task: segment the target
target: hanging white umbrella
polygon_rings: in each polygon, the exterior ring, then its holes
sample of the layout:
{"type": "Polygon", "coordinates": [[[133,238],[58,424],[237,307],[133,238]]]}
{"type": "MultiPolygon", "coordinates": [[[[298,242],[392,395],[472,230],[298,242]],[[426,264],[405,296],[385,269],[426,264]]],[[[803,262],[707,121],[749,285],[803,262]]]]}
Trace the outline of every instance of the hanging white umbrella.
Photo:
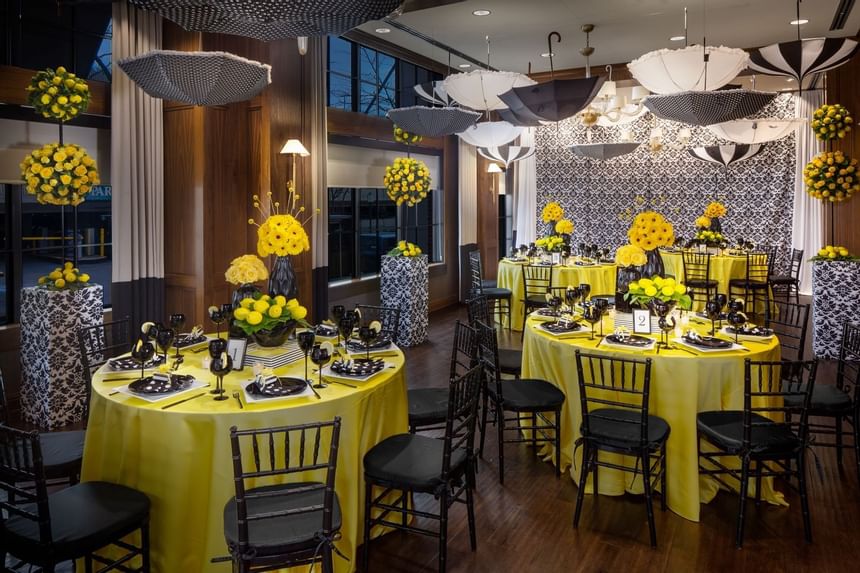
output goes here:
{"type": "Polygon", "coordinates": [[[743,118],[757,113],[776,97],[777,93],[753,91],[741,89],[728,89],[712,91],[688,91],[670,94],[648,96],[644,103],[653,114],[660,118],[700,126],[705,126],[743,118]]]}
{"type": "Polygon", "coordinates": [[[612,142],[610,143],[582,144],[577,144],[570,147],[571,151],[577,156],[590,159],[607,160],[623,155],[631,153],[637,149],[641,144],[641,142],[612,142]]]}
{"type": "Polygon", "coordinates": [[[769,75],[788,76],[800,82],[808,75],[823,72],[845,64],[853,57],[858,48],[858,42],[848,38],[815,38],[778,43],[751,50],[749,67],[755,71],[769,75]]]}
{"type": "Polygon", "coordinates": [[[505,145],[491,147],[479,147],[477,150],[480,155],[490,160],[503,164],[505,170],[513,163],[535,155],[535,148],[531,146],[505,145]]]}
{"type": "Polygon", "coordinates": [[[643,86],[654,93],[665,94],[695,90],[716,90],[733,80],[748,64],[749,56],[745,51],[735,48],[694,45],[678,49],[662,49],[647,53],[627,64],[632,76],[643,86]]]}
{"type": "Polygon", "coordinates": [[[250,99],[264,89],[271,81],[271,66],[223,52],[192,52],[161,50],[154,50],[145,54],[120,60],[117,64],[129,77],[149,95],[162,99],[180,101],[200,106],[221,105],[250,99]]]}
{"type": "Polygon", "coordinates": [[[473,125],[480,117],[482,113],[455,107],[438,107],[413,106],[402,108],[395,108],[388,111],[387,115],[394,123],[408,132],[429,137],[440,137],[461,132],[473,125]]]}
{"type": "Polygon", "coordinates": [[[506,108],[506,104],[499,98],[500,94],[507,92],[513,88],[534,85],[535,81],[522,74],[502,71],[476,70],[470,72],[451,75],[443,80],[443,87],[449,97],[466,107],[481,111],[491,111],[506,108]]]}
{"type": "Polygon", "coordinates": [[[458,134],[461,139],[467,143],[475,146],[488,148],[501,146],[510,143],[522,134],[525,129],[524,127],[516,126],[504,121],[496,122],[482,122],[475,125],[458,134]]]}
{"type": "Polygon", "coordinates": [[[454,103],[448,95],[443,86],[441,81],[434,81],[432,82],[427,82],[413,86],[414,90],[418,96],[432,104],[449,107],[454,103]]]}
{"type": "Polygon", "coordinates": [[[804,125],[808,119],[804,118],[790,119],[768,118],[759,119],[740,119],[711,125],[707,128],[718,137],[738,143],[749,144],[763,143],[780,139],[789,135],[797,128],[804,125]]]}

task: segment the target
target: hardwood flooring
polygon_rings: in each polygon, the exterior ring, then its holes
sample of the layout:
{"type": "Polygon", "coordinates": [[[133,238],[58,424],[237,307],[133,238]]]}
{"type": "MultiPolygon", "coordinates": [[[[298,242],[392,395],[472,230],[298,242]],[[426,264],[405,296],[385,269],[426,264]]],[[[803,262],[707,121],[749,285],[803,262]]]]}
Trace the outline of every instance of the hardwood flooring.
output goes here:
{"type": "MultiPolygon", "coordinates": [[[[814,543],[805,545],[798,496],[781,485],[792,507],[784,508],[748,502],[745,545],[741,551],[733,547],[738,495],[724,491],[702,509],[702,521],[698,524],[655,508],[659,548],[650,549],[643,497],[586,496],[583,516],[578,531],[571,527],[577,489],[568,474],[556,479],[551,465],[538,459],[527,445],[507,444],[505,486],[498,485],[495,432],[488,433],[484,460],[477,476],[476,509],[478,549],[470,552],[465,507],[455,506],[449,514],[448,571],[453,572],[516,573],[570,571],[726,572],[811,571],[818,573],[860,570],[860,543],[856,542],[860,528],[860,490],[853,452],[846,452],[843,470],[837,466],[834,449],[815,449],[823,471],[820,479],[812,457],[809,478],[814,543]]],[[[407,351],[408,382],[410,387],[445,386],[454,320],[466,320],[464,307],[455,307],[432,314],[430,342],[407,351]]],[[[396,573],[419,573],[437,571],[437,540],[395,531],[372,541],[370,571],[396,573]]],[[[500,337],[501,346],[519,347],[519,333],[500,337]]],[[[431,496],[416,496],[417,506],[438,506],[431,496]]],[[[832,382],[832,368],[826,368],[820,383],[832,382]]]]}

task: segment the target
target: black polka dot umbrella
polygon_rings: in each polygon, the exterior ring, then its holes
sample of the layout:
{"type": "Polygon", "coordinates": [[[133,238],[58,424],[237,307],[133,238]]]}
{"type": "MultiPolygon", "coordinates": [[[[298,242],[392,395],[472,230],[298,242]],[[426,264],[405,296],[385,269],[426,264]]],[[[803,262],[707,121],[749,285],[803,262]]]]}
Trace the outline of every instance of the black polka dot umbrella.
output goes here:
{"type": "Polygon", "coordinates": [[[401,4],[403,0],[130,0],[131,3],[145,9],[155,11],[187,30],[231,34],[255,38],[265,41],[306,36],[339,35],[370,20],[380,19],[391,13],[401,4]]]}
{"type": "Polygon", "coordinates": [[[454,107],[440,107],[410,106],[412,107],[397,108],[389,110],[387,115],[396,125],[411,133],[429,137],[439,137],[459,133],[474,125],[481,113],[454,107]]]}
{"type": "Polygon", "coordinates": [[[739,119],[757,113],[776,97],[776,93],[753,91],[741,89],[728,89],[711,91],[689,91],[660,95],[650,95],[644,100],[644,104],[655,116],[692,125],[703,126],[739,119]]]}
{"type": "Polygon", "coordinates": [[[151,96],[163,99],[179,101],[201,106],[226,104],[250,99],[264,89],[271,81],[271,66],[222,52],[185,52],[161,50],[155,50],[146,54],[120,60],[117,64],[135,83],[151,96]]]}

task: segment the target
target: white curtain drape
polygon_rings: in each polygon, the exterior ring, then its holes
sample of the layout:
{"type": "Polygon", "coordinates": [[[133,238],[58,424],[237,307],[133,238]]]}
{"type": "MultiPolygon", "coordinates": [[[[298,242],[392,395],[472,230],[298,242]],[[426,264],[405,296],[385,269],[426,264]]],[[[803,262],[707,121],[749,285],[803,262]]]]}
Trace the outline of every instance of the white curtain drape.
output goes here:
{"type": "Polygon", "coordinates": [[[118,60],[162,48],[161,18],[152,12],[139,10],[124,3],[116,3],[113,7],[111,114],[112,206],[113,257],[112,273],[114,309],[118,316],[130,315],[136,322],[148,317],[163,317],[164,294],[163,171],[163,128],[162,101],[145,94],[117,65],[118,60]]]}
{"type": "MultiPolygon", "coordinates": [[[[800,294],[811,294],[811,265],[805,263],[805,261],[816,254],[823,244],[823,207],[821,202],[806,193],[802,173],[804,166],[817,154],[823,150],[822,143],[816,139],[811,129],[804,125],[796,131],[797,143],[796,148],[795,186],[792,227],[792,247],[804,250],[804,263],[801,267],[800,280],[800,294]]],[[[811,90],[803,93],[802,98],[795,97],[795,118],[811,118],[813,113],[823,102],[823,95],[821,90],[811,90]]]]}
{"type": "Polygon", "coordinates": [[[477,153],[475,147],[459,140],[459,183],[459,222],[459,245],[477,244],[477,153]]]}
{"type": "MultiPolygon", "coordinates": [[[[535,241],[537,237],[536,223],[537,219],[536,157],[533,155],[528,158],[514,163],[513,191],[514,211],[513,209],[514,229],[517,245],[528,244],[535,241]]],[[[520,137],[520,146],[535,146],[535,128],[527,128],[520,137]]]]}

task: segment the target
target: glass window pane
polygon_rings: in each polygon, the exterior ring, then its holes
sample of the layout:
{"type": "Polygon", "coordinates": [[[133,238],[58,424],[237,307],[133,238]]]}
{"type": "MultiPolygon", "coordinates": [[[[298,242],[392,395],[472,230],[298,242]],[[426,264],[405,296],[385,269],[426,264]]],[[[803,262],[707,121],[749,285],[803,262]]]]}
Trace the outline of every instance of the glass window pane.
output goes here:
{"type": "Polygon", "coordinates": [[[328,106],[351,111],[353,109],[352,104],[352,81],[350,78],[334,73],[329,74],[328,97],[328,106]]]}
{"type": "Polygon", "coordinates": [[[359,197],[359,221],[360,263],[359,273],[361,277],[378,274],[380,266],[380,257],[393,248],[397,241],[397,228],[396,223],[397,209],[395,203],[389,199],[382,189],[361,189],[359,197]]]}
{"type": "Polygon", "coordinates": [[[11,266],[11,255],[4,254],[0,256],[0,324],[8,324],[10,320],[8,306],[10,302],[9,298],[14,287],[11,281],[11,277],[9,273],[11,266]]]}
{"type": "Polygon", "coordinates": [[[350,77],[353,75],[352,64],[352,42],[334,36],[329,37],[328,58],[328,67],[329,71],[334,71],[350,77]]]}
{"type": "Polygon", "coordinates": [[[416,72],[415,83],[417,84],[426,83],[430,81],[430,74],[428,70],[424,68],[418,67],[416,65],[416,72]]]}
{"type": "Polygon", "coordinates": [[[379,91],[379,103],[378,116],[385,116],[388,110],[397,107],[396,92],[392,89],[385,88],[379,91]]]}
{"type": "Polygon", "coordinates": [[[112,264],[111,203],[111,186],[100,185],[94,187],[84,203],[79,206],[78,213],[78,267],[84,272],[91,276],[91,280],[105,287],[103,298],[105,308],[111,305],[110,291],[112,264]]]}
{"type": "Polygon", "coordinates": [[[329,241],[329,280],[334,281],[353,278],[355,263],[355,223],[353,214],[354,198],[354,189],[342,188],[329,188],[328,193],[328,219],[329,241]]]}
{"type": "Polygon", "coordinates": [[[358,111],[361,113],[373,115],[377,115],[378,111],[379,95],[376,84],[372,84],[361,82],[360,87],[360,98],[358,111]]]}
{"type": "Polygon", "coordinates": [[[404,92],[413,91],[413,87],[416,83],[416,66],[404,61],[399,61],[398,89],[404,92]]]}
{"type": "Polygon", "coordinates": [[[378,75],[380,84],[392,88],[396,88],[396,59],[383,53],[378,53],[378,75]]]}
{"type": "Polygon", "coordinates": [[[379,84],[379,78],[377,60],[377,52],[374,50],[363,46],[359,46],[359,62],[360,78],[361,80],[375,84],[379,84]]]}

